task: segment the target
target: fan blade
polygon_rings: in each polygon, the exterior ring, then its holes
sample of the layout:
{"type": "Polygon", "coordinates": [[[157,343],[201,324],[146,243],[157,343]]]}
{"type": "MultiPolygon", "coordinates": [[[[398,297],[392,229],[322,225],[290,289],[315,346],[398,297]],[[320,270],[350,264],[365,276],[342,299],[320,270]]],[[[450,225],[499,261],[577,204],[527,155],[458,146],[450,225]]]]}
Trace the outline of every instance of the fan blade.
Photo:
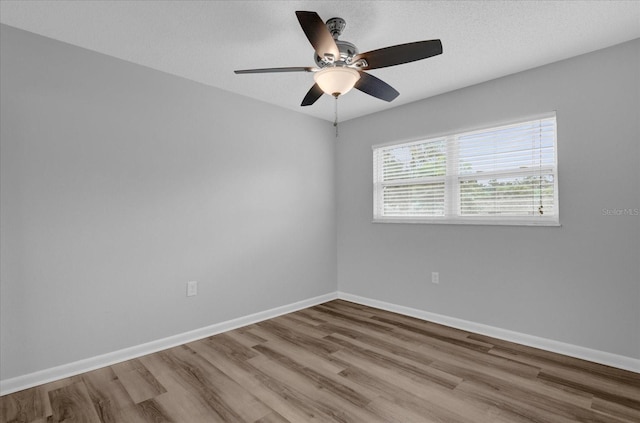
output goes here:
{"type": "Polygon", "coordinates": [[[314,84],[305,96],[301,104],[301,106],[308,106],[313,104],[321,97],[323,93],[322,89],[317,85],[319,84],[314,84]]]}
{"type": "Polygon", "coordinates": [[[289,72],[311,72],[315,69],[311,67],[281,67],[279,68],[268,68],[258,69],[236,70],[233,72],[236,74],[241,74],[262,73],[266,73],[289,72]]]}
{"type": "Polygon", "coordinates": [[[300,11],[296,11],[296,15],[303,30],[308,39],[314,48],[319,57],[324,58],[326,54],[332,55],[335,61],[340,59],[340,53],[335,41],[325,24],[316,12],[300,11]]]}
{"type": "Polygon", "coordinates": [[[396,98],[399,94],[399,92],[383,81],[371,75],[364,72],[360,72],[360,78],[353,87],[359,90],[374,97],[390,102],[396,98]]]}
{"type": "Polygon", "coordinates": [[[363,70],[382,68],[411,62],[442,54],[442,45],[440,40],[428,40],[392,46],[359,54],[354,57],[352,63],[362,58],[367,62],[367,66],[360,68],[363,70]]]}

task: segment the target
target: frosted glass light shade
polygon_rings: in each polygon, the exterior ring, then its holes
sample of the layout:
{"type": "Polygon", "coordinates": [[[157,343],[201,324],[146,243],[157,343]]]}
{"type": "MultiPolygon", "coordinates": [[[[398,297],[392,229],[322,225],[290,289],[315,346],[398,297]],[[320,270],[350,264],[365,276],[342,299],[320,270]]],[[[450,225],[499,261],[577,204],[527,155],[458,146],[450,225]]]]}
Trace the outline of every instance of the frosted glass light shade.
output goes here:
{"type": "Polygon", "coordinates": [[[360,77],[360,75],[358,71],[354,69],[345,67],[328,67],[314,73],[314,80],[322,90],[324,92],[330,95],[342,95],[351,90],[360,77]]]}

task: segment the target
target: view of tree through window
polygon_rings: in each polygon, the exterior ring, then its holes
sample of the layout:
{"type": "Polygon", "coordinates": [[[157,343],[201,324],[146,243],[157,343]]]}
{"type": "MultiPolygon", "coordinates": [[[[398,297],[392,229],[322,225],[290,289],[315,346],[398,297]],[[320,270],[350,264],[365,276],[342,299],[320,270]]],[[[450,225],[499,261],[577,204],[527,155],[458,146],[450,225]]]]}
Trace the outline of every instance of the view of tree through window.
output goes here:
{"type": "Polygon", "coordinates": [[[374,220],[385,221],[409,221],[465,223],[498,223],[548,224],[558,222],[556,162],[556,121],[554,116],[546,118],[493,128],[451,135],[445,137],[379,147],[374,147],[374,220]]]}
{"type": "Polygon", "coordinates": [[[444,216],[444,209],[446,162],[446,145],[444,139],[429,142],[398,147],[384,152],[383,163],[383,180],[388,182],[383,190],[385,215],[420,216],[444,216]],[[420,181],[420,183],[412,183],[412,181],[420,181]]]}

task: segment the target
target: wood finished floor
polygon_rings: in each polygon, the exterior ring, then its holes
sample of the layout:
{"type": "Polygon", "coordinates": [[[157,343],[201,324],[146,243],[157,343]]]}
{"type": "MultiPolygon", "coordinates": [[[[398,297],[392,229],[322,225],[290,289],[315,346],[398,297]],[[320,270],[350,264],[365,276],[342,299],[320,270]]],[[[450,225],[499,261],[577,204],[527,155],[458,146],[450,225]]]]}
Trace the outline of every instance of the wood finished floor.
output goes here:
{"type": "Polygon", "coordinates": [[[507,423],[530,422],[640,422],[640,374],[624,371],[475,334],[340,300],[337,300],[129,361],[5,396],[0,398],[1,422],[81,422],[85,423],[130,422],[234,422],[276,423],[281,422],[403,422],[500,422],[507,423]]]}

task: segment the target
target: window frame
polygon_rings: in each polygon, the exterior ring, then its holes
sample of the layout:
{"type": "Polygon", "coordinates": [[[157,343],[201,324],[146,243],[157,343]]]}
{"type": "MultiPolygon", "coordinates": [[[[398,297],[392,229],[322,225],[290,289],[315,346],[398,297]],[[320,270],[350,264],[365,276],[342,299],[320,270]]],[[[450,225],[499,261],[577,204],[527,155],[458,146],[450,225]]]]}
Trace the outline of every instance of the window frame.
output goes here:
{"type": "Polygon", "coordinates": [[[416,138],[408,140],[389,142],[372,146],[373,164],[373,223],[449,224],[484,225],[539,226],[560,226],[560,213],[558,189],[558,151],[557,147],[558,129],[556,111],[540,115],[463,130],[445,134],[416,138]],[[471,133],[495,130],[499,128],[517,125],[521,125],[550,118],[554,119],[553,149],[554,153],[553,164],[542,165],[534,168],[503,170],[499,170],[491,172],[483,172],[483,177],[500,176],[507,176],[511,177],[529,175],[538,176],[544,174],[553,174],[553,200],[554,215],[509,216],[462,216],[460,209],[460,189],[461,181],[478,175],[458,173],[458,162],[459,151],[457,139],[471,133]],[[438,142],[444,139],[446,154],[446,172],[444,176],[435,176],[424,178],[398,180],[385,182],[376,172],[378,171],[376,151],[381,151],[390,147],[402,147],[433,142],[438,142]],[[443,180],[445,185],[444,216],[403,217],[395,216],[378,216],[377,212],[382,201],[383,190],[385,186],[401,186],[410,183],[423,183],[428,180],[434,181],[443,180]]]}

